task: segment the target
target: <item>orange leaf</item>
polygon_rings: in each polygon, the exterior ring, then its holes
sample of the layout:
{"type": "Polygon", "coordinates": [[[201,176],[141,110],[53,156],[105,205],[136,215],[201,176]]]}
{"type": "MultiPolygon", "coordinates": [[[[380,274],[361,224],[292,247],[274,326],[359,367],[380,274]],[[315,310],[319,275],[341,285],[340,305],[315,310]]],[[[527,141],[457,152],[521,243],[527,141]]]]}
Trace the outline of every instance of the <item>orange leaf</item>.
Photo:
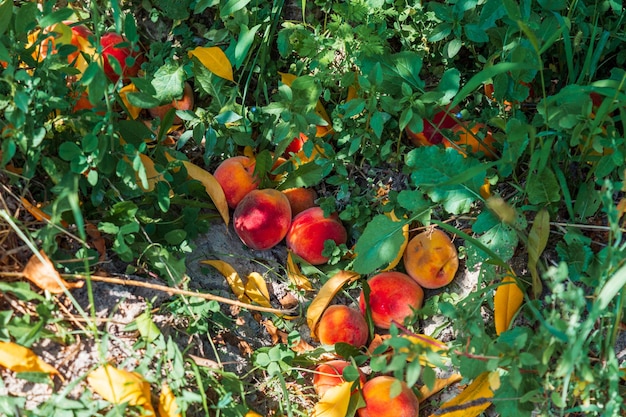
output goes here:
{"type": "Polygon", "coordinates": [[[167,383],[163,382],[159,398],[158,409],[158,413],[159,417],[180,417],[182,416],[179,411],[179,408],[176,402],[176,398],[167,383]]]}
{"type": "Polygon", "coordinates": [[[297,264],[294,262],[293,257],[291,252],[288,252],[286,269],[288,278],[298,289],[312,292],[313,288],[310,282],[306,276],[302,274],[297,264]]]}
{"type": "Polygon", "coordinates": [[[494,296],[494,318],[496,333],[499,335],[508,329],[513,318],[523,303],[524,294],[517,284],[515,279],[511,276],[507,275],[502,279],[502,283],[496,290],[494,296]]]}
{"type": "Polygon", "coordinates": [[[421,396],[419,400],[422,402],[443,389],[453,384],[462,380],[462,376],[459,374],[453,374],[447,378],[437,378],[434,385],[432,389],[430,389],[425,385],[420,388],[421,396]]]}
{"type": "Polygon", "coordinates": [[[328,280],[322,287],[317,295],[310,304],[306,314],[307,318],[307,323],[311,332],[311,337],[316,337],[316,328],[322,314],[331,301],[344,284],[354,281],[360,277],[360,275],[349,271],[340,271],[328,280]]]}
{"type": "Polygon", "coordinates": [[[311,417],[345,417],[349,405],[352,389],[353,382],[344,381],[335,386],[328,389],[321,398],[319,402],[315,405],[311,417]]]}
{"type": "MultiPolygon", "coordinates": [[[[142,182],[137,174],[136,178],[137,184],[146,192],[150,192],[154,190],[156,183],[164,180],[164,175],[156,170],[154,161],[148,156],[140,152],[139,156],[146,172],[147,183],[142,182]]],[[[124,158],[128,161],[127,157],[125,155],[124,158]]]]}
{"type": "Polygon", "coordinates": [[[150,384],[138,373],[119,369],[107,364],[89,373],[87,377],[87,381],[91,388],[103,398],[108,401],[114,404],[122,404],[127,403],[132,406],[139,406],[150,412],[154,415],[154,410],[150,401],[150,384]]]}
{"type": "Polygon", "coordinates": [[[44,212],[39,208],[34,205],[28,200],[24,197],[21,197],[21,201],[27,211],[38,221],[43,221],[44,219],[49,221],[52,218],[48,214],[44,212]]]}
{"type": "Polygon", "coordinates": [[[59,375],[58,370],[45,362],[31,350],[27,348],[11,342],[0,342],[0,366],[4,367],[14,372],[39,372],[59,375]]]}
{"type": "MultiPolygon", "coordinates": [[[[473,417],[477,416],[490,406],[493,393],[491,386],[496,384],[493,376],[491,375],[495,372],[496,376],[498,371],[493,372],[484,372],[481,374],[457,396],[443,404],[439,409],[436,415],[440,417],[473,417]]],[[[431,417],[436,416],[433,413],[431,417]]]]}
{"type": "Polygon", "coordinates": [[[132,105],[128,99],[128,94],[139,91],[137,87],[132,83],[120,88],[119,94],[121,99],[129,113],[129,114],[133,120],[138,118],[140,113],[142,109],[136,106],[132,105]]]}
{"type": "Polygon", "coordinates": [[[224,52],[218,47],[196,47],[196,48],[188,52],[190,57],[194,56],[210,71],[216,75],[227,80],[234,81],[232,67],[230,62],[224,52]]]}
{"type": "Polygon", "coordinates": [[[43,251],[40,251],[40,256],[32,255],[23,271],[23,276],[40,288],[56,294],[63,293],[65,288],[68,289],[79,288],[83,286],[83,281],[79,281],[74,283],[68,283],[62,278],[50,260],[43,251]]]}

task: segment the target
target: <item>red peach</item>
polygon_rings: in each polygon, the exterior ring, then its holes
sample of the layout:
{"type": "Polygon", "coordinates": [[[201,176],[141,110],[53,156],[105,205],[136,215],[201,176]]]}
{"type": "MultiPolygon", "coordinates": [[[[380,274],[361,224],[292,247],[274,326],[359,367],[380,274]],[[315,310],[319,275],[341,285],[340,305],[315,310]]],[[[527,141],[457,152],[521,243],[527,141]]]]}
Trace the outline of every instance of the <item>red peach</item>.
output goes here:
{"type": "MultiPolygon", "coordinates": [[[[174,99],[169,103],[149,109],[150,115],[154,118],[159,118],[162,120],[166,113],[173,108],[177,110],[192,110],[194,106],[194,93],[191,85],[187,82],[185,82],[182,96],[178,99],[174,99]]],[[[183,121],[178,115],[174,115],[173,124],[179,124],[183,121]]]]}
{"type": "Polygon", "coordinates": [[[300,133],[300,135],[292,140],[292,141],[286,149],[283,155],[283,157],[284,157],[288,159],[291,155],[291,153],[296,154],[302,150],[304,144],[308,139],[308,138],[304,133],[300,133]]]}
{"type": "Polygon", "coordinates": [[[279,191],[272,189],[252,190],[239,202],[233,214],[233,225],[237,234],[244,243],[252,249],[261,250],[269,249],[277,244],[284,238],[291,223],[291,210],[288,199],[279,191]]]}
{"type": "Polygon", "coordinates": [[[460,120],[455,116],[455,112],[459,109],[453,109],[449,110],[442,110],[434,114],[431,120],[423,119],[423,132],[416,133],[407,128],[405,130],[409,139],[416,145],[426,146],[440,144],[444,139],[444,135],[441,129],[451,129],[460,123],[460,120]]]}
{"type": "Polygon", "coordinates": [[[339,342],[347,343],[359,347],[365,345],[368,339],[369,335],[368,327],[364,317],[359,310],[343,305],[331,305],[325,310],[320,319],[317,329],[317,335],[321,343],[325,345],[332,345],[339,342]]]}
{"type": "MultiPolygon", "coordinates": [[[[400,272],[392,271],[380,273],[370,278],[367,282],[370,288],[369,303],[373,322],[378,328],[387,329],[391,326],[392,322],[402,324],[406,318],[411,316],[414,310],[421,308],[423,302],[424,294],[422,287],[418,284],[408,275],[400,272]]],[[[366,306],[364,292],[361,290],[359,306],[364,315],[366,311],[366,306]]]]}
{"type": "Polygon", "coordinates": [[[128,41],[120,34],[114,32],[110,32],[105,34],[101,37],[100,44],[102,48],[103,62],[103,69],[107,77],[113,82],[117,82],[120,77],[111,66],[110,59],[113,58],[117,60],[121,67],[123,79],[136,76],[140,68],[142,61],[140,54],[132,50],[129,45],[121,46],[121,44],[128,44],[128,41]],[[127,63],[127,59],[135,59],[130,67],[127,63]]]}
{"type": "Polygon", "coordinates": [[[213,175],[222,188],[224,192],[228,206],[233,210],[241,200],[251,191],[258,188],[259,181],[254,174],[255,164],[254,160],[245,156],[235,156],[225,160],[218,166],[213,175]]]}
{"type": "Polygon", "coordinates": [[[416,417],[419,413],[419,401],[416,395],[405,382],[389,376],[377,376],[365,383],[362,390],[363,398],[367,406],[357,409],[358,417],[416,417]],[[400,383],[401,389],[398,395],[391,397],[392,386],[400,383]]]}
{"type": "Polygon", "coordinates": [[[319,265],[327,262],[329,258],[322,255],[325,241],[331,239],[338,245],[347,243],[347,231],[341,223],[337,214],[333,214],[325,218],[323,209],[319,207],[312,207],[301,212],[293,218],[291,226],[286,237],[287,247],[294,253],[306,261],[313,265],[319,265]]]}
{"type": "Polygon", "coordinates": [[[285,194],[289,201],[292,209],[292,215],[295,216],[301,212],[307,209],[315,206],[315,201],[317,198],[317,194],[314,189],[306,188],[292,188],[281,191],[285,194]]]}
{"type": "MultiPolygon", "coordinates": [[[[346,380],[343,377],[343,370],[352,363],[344,360],[332,360],[318,365],[315,370],[316,372],[313,378],[313,386],[318,396],[322,397],[327,390],[346,380]]],[[[360,384],[361,386],[367,381],[365,376],[358,367],[360,384]]]]}

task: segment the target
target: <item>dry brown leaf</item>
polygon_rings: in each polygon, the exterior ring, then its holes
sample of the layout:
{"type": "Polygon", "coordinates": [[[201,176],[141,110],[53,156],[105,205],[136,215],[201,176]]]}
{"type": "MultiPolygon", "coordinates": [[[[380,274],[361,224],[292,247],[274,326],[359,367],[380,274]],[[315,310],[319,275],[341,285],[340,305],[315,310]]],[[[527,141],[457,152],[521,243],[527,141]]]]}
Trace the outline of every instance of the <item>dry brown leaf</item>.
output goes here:
{"type": "MultiPolygon", "coordinates": [[[[490,382],[492,372],[483,372],[457,396],[443,404],[438,411],[437,416],[452,417],[473,417],[477,416],[490,406],[493,393],[490,382]]],[[[431,417],[435,417],[434,413],[431,417]]]]}
{"type": "Polygon", "coordinates": [[[305,275],[301,273],[300,269],[294,260],[291,252],[289,250],[288,254],[286,267],[288,279],[295,285],[298,289],[306,291],[313,291],[313,287],[308,279],[305,275]]]}
{"type": "Polygon", "coordinates": [[[353,382],[344,381],[335,386],[328,389],[320,399],[320,401],[315,405],[311,417],[345,417],[349,404],[352,391],[353,382]]]}
{"type": "Polygon", "coordinates": [[[42,359],[31,350],[27,348],[12,342],[0,342],[0,366],[4,367],[14,372],[39,372],[60,375],[57,369],[43,361],[42,359]]]}
{"type": "Polygon", "coordinates": [[[352,282],[359,278],[361,276],[355,272],[347,271],[340,271],[328,280],[322,287],[317,295],[310,304],[307,313],[307,323],[311,332],[312,337],[316,338],[316,328],[322,314],[340,289],[347,283],[352,282]]]}
{"type": "Polygon", "coordinates": [[[215,47],[198,47],[188,52],[190,57],[195,56],[203,66],[216,75],[227,80],[234,82],[232,66],[226,54],[218,47],[214,46],[215,47]]]}
{"type": "Polygon", "coordinates": [[[159,417],[182,417],[181,413],[179,412],[179,408],[176,402],[176,398],[169,386],[166,382],[162,382],[161,392],[159,398],[158,409],[158,413],[159,417]]]}
{"type": "Polygon", "coordinates": [[[127,403],[132,406],[139,406],[150,412],[154,415],[154,410],[150,400],[150,385],[140,374],[116,368],[107,364],[89,373],[87,377],[87,381],[90,387],[104,399],[114,404],[122,404],[127,403]]]}
{"type": "Polygon", "coordinates": [[[85,224],[85,230],[87,234],[90,238],[92,247],[96,249],[99,254],[99,261],[103,262],[106,258],[106,243],[100,232],[97,227],[93,224],[89,222],[85,224]]]}
{"type": "Polygon", "coordinates": [[[437,378],[434,385],[432,389],[430,389],[425,385],[420,388],[421,397],[419,398],[420,402],[424,401],[433,395],[437,393],[443,389],[453,384],[462,380],[462,376],[459,374],[453,374],[447,378],[437,378]]]}
{"type": "Polygon", "coordinates": [[[515,279],[511,276],[507,275],[502,279],[502,283],[496,290],[494,296],[494,322],[497,335],[499,335],[508,329],[513,318],[523,303],[524,298],[524,294],[517,284],[515,279]]]}
{"type": "Polygon", "coordinates": [[[38,221],[48,220],[48,221],[52,218],[48,214],[44,212],[38,207],[33,204],[28,200],[24,197],[21,197],[21,201],[25,209],[38,221]]]}
{"type": "Polygon", "coordinates": [[[41,250],[39,256],[35,254],[31,256],[23,271],[23,276],[40,288],[56,294],[63,293],[65,288],[69,290],[82,287],[84,283],[83,281],[79,281],[71,283],[64,280],[61,276],[45,253],[41,250]],[[40,260],[40,256],[44,261],[40,260]]]}

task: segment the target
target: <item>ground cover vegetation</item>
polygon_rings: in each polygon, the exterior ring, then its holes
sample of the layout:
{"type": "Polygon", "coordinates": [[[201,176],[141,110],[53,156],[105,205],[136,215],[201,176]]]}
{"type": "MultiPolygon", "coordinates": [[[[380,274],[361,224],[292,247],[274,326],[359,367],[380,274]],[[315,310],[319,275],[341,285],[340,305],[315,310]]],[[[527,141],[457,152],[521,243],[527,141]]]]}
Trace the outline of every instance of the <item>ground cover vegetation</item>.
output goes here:
{"type": "Polygon", "coordinates": [[[54,1],[0,1],[0,373],[31,382],[49,384],[52,394],[35,404],[14,393],[0,396],[0,416],[190,415],[440,416],[625,415],[624,290],[626,279],[624,228],[626,84],[626,14],[621,1],[508,0],[299,2],[234,0],[54,1]],[[287,248],[279,273],[241,277],[228,262],[206,259],[204,265],[223,274],[233,292],[227,300],[191,289],[187,263],[200,236],[225,233],[228,225],[252,253],[287,248]],[[107,351],[112,339],[96,316],[93,284],[122,275],[141,286],[144,278],[156,279],[167,300],[137,316],[126,330],[137,335],[132,347],[136,356],[111,358],[107,351]],[[200,364],[189,357],[184,337],[208,337],[237,323],[236,315],[223,314],[230,304],[250,313],[273,335],[273,345],[254,347],[246,373],[200,364]],[[33,353],[50,341],[70,347],[79,339],[96,341],[100,357],[81,375],[65,375],[33,353]],[[270,280],[283,279],[296,301],[285,308],[267,290],[270,280]],[[151,317],[161,311],[170,315],[177,331],[165,331],[151,317]],[[470,273],[475,281],[464,295],[450,284],[470,273]],[[82,306],[72,293],[81,286],[90,301],[82,306]],[[424,332],[424,324],[435,317],[437,325],[424,332]],[[455,388],[459,395],[437,395],[455,388]]]}

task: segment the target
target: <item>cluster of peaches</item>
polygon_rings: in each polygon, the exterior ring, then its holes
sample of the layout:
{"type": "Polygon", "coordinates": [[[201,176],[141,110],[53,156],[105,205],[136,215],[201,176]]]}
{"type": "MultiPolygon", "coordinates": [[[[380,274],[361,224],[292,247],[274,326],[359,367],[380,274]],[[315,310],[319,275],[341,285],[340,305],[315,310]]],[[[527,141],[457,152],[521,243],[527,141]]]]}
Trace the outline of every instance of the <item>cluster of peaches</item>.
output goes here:
{"type": "Polygon", "coordinates": [[[294,188],[282,191],[271,189],[259,189],[259,180],[255,174],[255,160],[243,155],[229,158],[220,163],[213,175],[222,188],[229,208],[234,209],[233,218],[233,226],[236,233],[245,245],[256,250],[266,250],[272,248],[285,239],[287,246],[292,252],[312,265],[319,265],[327,262],[328,258],[323,255],[325,241],[332,240],[338,245],[347,243],[347,232],[336,213],[326,217],[323,209],[315,205],[317,195],[312,188],[294,188]]]}
{"type": "MultiPolygon", "coordinates": [[[[370,335],[365,317],[368,307],[374,325],[379,329],[387,330],[394,324],[402,325],[409,318],[422,306],[424,295],[423,288],[433,289],[443,287],[451,282],[458,269],[458,254],[454,245],[446,233],[438,229],[423,231],[410,240],[403,255],[403,260],[406,273],[395,271],[383,271],[369,278],[367,282],[369,289],[369,298],[361,291],[358,309],[339,304],[329,306],[323,313],[315,330],[320,342],[325,345],[333,345],[340,342],[350,344],[356,347],[366,346],[370,335]]],[[[361,391],[366,405],[357,411],[359,417],[379,417],[383,416],[412,417],[418,415],[419,407],[418,398],[410,387],[405,383],[390,376],[382,375],[374,376],[369,380],[360,372],[361,391]],[[394,384],[401,387],[399,395],[391,397],[392,388],[394,384]]],[[[313,385],[320,397],[330,388],[344,381],[342,372],[351,363],[340,358],[318,365],[314,376],[313,385]]]]}

